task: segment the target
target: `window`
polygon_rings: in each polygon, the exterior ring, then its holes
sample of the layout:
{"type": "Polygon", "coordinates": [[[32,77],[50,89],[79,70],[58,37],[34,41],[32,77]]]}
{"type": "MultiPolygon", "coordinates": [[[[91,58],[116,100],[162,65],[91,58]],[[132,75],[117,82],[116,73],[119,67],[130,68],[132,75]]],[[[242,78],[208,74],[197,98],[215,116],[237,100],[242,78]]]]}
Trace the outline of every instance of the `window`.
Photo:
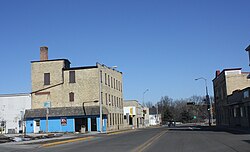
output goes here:
{"type": "Polygon", "coordinates": [[[120,90],[122,93],[122,83],[120,83],[120,90]]]}
{"type": "Polygon", "coordinates": [[[110,86],[110,76],[108,74],[108,86],[110,86]]]}
{"type": "Polygon", "coordinates": [[[69,71],[69,83],[75,83],[75,71],[69,71]]]}
{"type": "Polygon", "coordinates": [[[118,89],[120,92],[120,81],[118,81],[118,89]]]}
{"type": "Polygon", "coordinates": [[[249,98],[249,91],[247,90],[246,91],[245,90],[243,94],[244,98],[249,98]]]}
{"type": "Polygon", "coordinates": [[[109,96],[109,107],[111,104],[110,93],[109,96]]]}
{"type": "Polygon", "coordinates": [[[101,92],[101,102],[103,105],[103,92],[101,92]]]}
{"type": "Polygon", "coordinates": [[[115,86],[116,79],[114,77],[114,89],[116,89],[116,84],[115,86]]]}
{"type": "Polygon", "coordinates": [[[240,117],[244,117],[244,107],[240,107],[240,117]]]}
{"type": "Polygon", "coordinates": [[[118,80],[116,80],[116,89],[119,90],[118,85],[118,80]]]}
{"type": "Polygon", "coordinates": [[[35,124],[38,128],[40,125],[40,120],[35,120],[35,124]]]}
{"type": "Polygon", "coordinates": [[[113,125],[112,122],[112,114],[110,112],[110,125],[112,126],[113,125]]]}
{"type": "Polygon", "coordinates": [[[69,94],[69,100],[70,102],[74,102],[74,94],[75,93],[71,92],[69,94]]]}
{"type": "Polygon", "coordinates": [[[105,85],[107,85],[107,74],[105,72],[105,85]]]}
{"type": "Polygon", "coordinates": [[[111,88],[113,88],[113,78],[111,76],[111,88]]]}
{"type": "Polygon", "coordinates": [[[50,85],[50,73],[44,73],[44,85],[50,85]]]}
{"type": "Polygon", "coordinates": [[[117,96],[117,107],[119,107],[119,98],[117,96]]]}
{"type": "Polygon", "coordinates": [[[102,84],[102,71],[100,71],[100,80],[102,84]]]}
{"type": "Polygon", "coordinates": [[[113,117],[112,120],[113,118],[113,123],[111,124],[115,125],[115,117],[114,119],[115,116],[113,112],[112,117],[113,117]]]}
{"type": "Polygon", "coordinates": [[[106,105],[108,105],[108,100],[107,93],[105,93],[105,95],[106,105]]]}
{"type": "Polygon", "coordinates": [[[111,95],[111,97],[112,107],[114,105],[113,100],[113,95],[111,95]]]}
{"type": "Polygon", "coordinates": [[[237,108],[234,108],[234,115],[232,116],[236,117],[237,115],[237,108]]]}

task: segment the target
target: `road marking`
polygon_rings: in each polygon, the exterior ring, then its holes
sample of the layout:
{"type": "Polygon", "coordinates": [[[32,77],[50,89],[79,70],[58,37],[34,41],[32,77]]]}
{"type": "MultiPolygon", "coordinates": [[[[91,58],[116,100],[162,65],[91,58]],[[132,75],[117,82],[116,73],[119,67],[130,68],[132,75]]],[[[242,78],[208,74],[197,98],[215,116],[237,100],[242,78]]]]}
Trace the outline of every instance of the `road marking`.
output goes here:
{"type": "Polygon", "coordinates": [[[88,136],[90,137],[85,137],[73,139],[66,140],[55,142],[44,144],[41,145],[41,147],[49,147],[58,145],[63,144],[74,142],[85,140],[88,140],[94,138],[94,136],[88,136]]]}
{"type": "Polygon", "coordinates": [[[121,131],[109,133],[107,134],[108,136],[113,135],[124,133],[135,131],[139,131],[137,130],[129,130],[125,131],[121,131]]]}
{"type": "Polygon", "coordinates": [[[163,131],[159,133],[154,136],[144,143],[133,150],[131,151],[134,152],[142,152],[143,151],[151,145],[158,139],[168,131],[163,131]]]}

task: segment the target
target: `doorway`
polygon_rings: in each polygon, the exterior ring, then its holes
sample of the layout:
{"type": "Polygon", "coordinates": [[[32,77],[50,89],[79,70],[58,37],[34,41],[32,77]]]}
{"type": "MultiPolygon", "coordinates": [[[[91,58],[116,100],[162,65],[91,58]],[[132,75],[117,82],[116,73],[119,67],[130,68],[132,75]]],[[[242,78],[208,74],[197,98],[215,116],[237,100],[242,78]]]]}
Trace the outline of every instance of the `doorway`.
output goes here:
{"type": "Polygon", "coordinates": [[[91,118],[91,131],[97,131],[97,124],[95,116],[94,118],[91,118]]]}
{"type": "Polygon", "coordinates": [[[88,131],[88,123],[87,118],[75,118],[75,132],[81,132],[81,127],[84,126],[85,126],[86,131],[88,131]]]}
{"type": "Polygon", "coordinates": [[[34,124],[33,122],[34,126],[34,133],[39,133],[40,131],[40,119],[38,119],[34,120],[34,124]]]}

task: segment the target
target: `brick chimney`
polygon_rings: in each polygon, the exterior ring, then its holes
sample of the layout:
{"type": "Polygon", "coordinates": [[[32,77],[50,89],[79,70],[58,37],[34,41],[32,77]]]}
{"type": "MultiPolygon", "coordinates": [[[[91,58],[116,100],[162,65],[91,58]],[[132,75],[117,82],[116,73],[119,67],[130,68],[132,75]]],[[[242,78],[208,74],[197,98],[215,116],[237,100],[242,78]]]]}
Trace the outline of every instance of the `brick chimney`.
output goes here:
{"type": "Polygon", "coordinates": [[[216,70],[216,77],[218,77],[220,73],[220,70],[216,70]]]}
{"type": "Polygon", "coordinates": [[[41,47],[40,48],[40,61],[44,61],[48,60],[48,47],[47,46],[43,46],[41,47]]]}

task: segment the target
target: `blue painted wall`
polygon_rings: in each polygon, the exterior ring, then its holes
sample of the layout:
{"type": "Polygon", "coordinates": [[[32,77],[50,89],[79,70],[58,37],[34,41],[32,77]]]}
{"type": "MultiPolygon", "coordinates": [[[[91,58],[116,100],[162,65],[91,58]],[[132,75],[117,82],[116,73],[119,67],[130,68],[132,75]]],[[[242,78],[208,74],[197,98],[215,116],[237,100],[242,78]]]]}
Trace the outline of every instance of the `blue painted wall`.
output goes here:
{"type": "Polygon", "coordinates": [[[26,133],[33,133],[34,131],[34,125],[33,127],[34,123],[33,125],[33,120],[26,120],[26,133]]]}
{"type": "Polygon", "coordinates": [[[88,118],[88,131],[91,132],[91,118],[88,118]]]}
{"type": "MultiPolygon", "coordinates": [[[[72,117],[63,117],[67,119],[67,124],[65,125],[61,125],[61,117],[56,117],[58,118],[49,118],[48,123],[48,132],[74,132],[75,130],[74,122],[74,118],[72,117]]],[[[34,127],[33,120],[27,120],[26,123],[26,133],[34,133],[34,127]]],[[[45,118],[41,118],[40,121],[40,131],[45,132],[46,132],[46,120],[45,118]]]]}
{"type": "MultiPolygon", "coordinates": [[[[106,132],[106,126],[107,118],[103,118],[103,125],[102,123],[103,132],[106,132]]],[[[100,125],[99,120],[100,122],[100,117],[97,117],[96,122],[97,120],[97,131],[101,132],[100,131],[100,125]]]]}
{"type": "MultiPolygon", "coordinates": [[[[59,118],[49,118],[48,125],[48,132],[73,132],[75,131],[74,122],[74,118],[70,117],[63,117],[67,119],[67,124],[65,125],[61,125],[61,117],[57,117],[59,118]]],[[[40,125],[40,129],[41,131],[46,132],[46,119],[41,119],[40,125]]]]}
{"type": "MultiPolygon", "coordinates": [[[[48,132],[75,132],[75,123],[74,118],[76,117],[65,117],[63,118],[67,118],[67,125],[61,125],[61,117],[56,117],[52,118],[49,118],[48,123],[48,132]]],[[[34,119],[29,119],[31,120],[26,120],[26,133],[34,133],[34,123],[33,125],[34,119]]],[[[46,119],[44,118],[40,118],[40,131],[45,132],[46,132],[46,119]]],[[[105,133],[107,129],[106,122],[107,124],[107,119],[105,116],[103,119],[103,130],[105,133]]],[[[91,119],[90,117],[87,119],[88,123],[88,130],[90,133],[91,129],[91,119]]],[[[97,117],[96,121],[97,125],[97,131],[100,131],[99,120],[101,120],[97,117]]]]}

